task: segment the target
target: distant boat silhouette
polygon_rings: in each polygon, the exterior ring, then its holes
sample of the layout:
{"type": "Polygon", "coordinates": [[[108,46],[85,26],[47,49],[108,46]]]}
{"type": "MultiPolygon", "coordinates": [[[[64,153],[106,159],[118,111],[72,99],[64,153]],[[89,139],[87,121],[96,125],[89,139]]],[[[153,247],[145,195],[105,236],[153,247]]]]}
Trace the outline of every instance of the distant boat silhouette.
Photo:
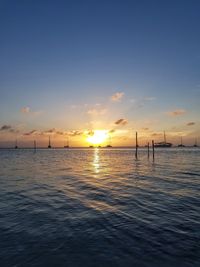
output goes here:
{"type": "Polygon", "coordinates": [[[107,146],[105,147],[110,148],[112,147],[111,142],[111,136],[109,136],[109,142],[107,146]]]}
{"type": "Polygon", "coordinates": [[[166,142],[166,138],[165,131],[164,132],[164,141],[160,142],[154,144],[155,147],[168,148],[172,146],[172,143],[166,142]]]}
{"type": "Polygon", "coordinates": [[[15,145],[15,149],[18,149],[18,145],[17,140],[16,138],[15,145]]]}
{"type": "Polygon", "coordinates": [[[183,145],[182,138],[181,136],[181,143],[177,146],[180,147],[185,147],[185,145],[183,145]]]}
{"type": "Polygon", "coordinates": [[[67,145],[64,145],[64,148],[69,148],[69,138],[67,138],[67,145]]]}
{"type": "Polygon", "coordinates": [[[51,148],[51,140],[49,135],[49,141],[48,148],[51,148]]]}
{"type": "Polygon", "coordinates": [[[195,138],[195,142],[193,146],[196,147],[198,147],[197,142],[197,138],[195,138]]]}

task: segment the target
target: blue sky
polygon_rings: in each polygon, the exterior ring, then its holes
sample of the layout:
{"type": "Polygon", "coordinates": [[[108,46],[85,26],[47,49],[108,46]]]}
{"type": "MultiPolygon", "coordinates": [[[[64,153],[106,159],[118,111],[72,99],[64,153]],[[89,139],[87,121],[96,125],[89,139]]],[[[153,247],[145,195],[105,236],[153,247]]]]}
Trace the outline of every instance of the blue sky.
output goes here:
{"type": "Polygon", "coordinates": [[[117,143],[117,138],[127,144],[131,143],[130,130],[138,130],[145,138],[161,134],[163,130],[167,131],[171,139],[177,141],[181,134],[190,142],[199,135],[200,59],[200,5],[199,1],[114,1],[110,0],[76,1],[17,1],[2,0],[0,6],[0,128],[6,125],[12,127],[13,131],[0,130],[0,136],[3,141],[17,137],[25,140],[24,134],[33,130],[43,132],[52,129],[66,131],[87,130],[99,128],[109,130],[116,127],[115,122],[120,119],[126,120],[126,124],[118,125],[115,134],[117,143]],[[117,101],[113,101],[111,97],[117,93],[124,93],[117,101]]]}

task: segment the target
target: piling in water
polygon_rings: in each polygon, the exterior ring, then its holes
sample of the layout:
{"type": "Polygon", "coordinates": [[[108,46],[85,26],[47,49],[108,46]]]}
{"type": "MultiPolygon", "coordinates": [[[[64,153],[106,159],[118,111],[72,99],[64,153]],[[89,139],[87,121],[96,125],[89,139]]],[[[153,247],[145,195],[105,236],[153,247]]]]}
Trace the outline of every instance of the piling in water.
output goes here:
{"type": "Polygon", "coordinates": [[[149,141],[147,145],[147,148],[148,160],[150,155],[149,146],[149,141]]]}
{"type": "Polygon", "coordinates": [[[136,145],[135,156],[136,160],[138,157],[138,136],[136,131],[136,145]]]}
{"type": "Polygon", "coordinates": [[[153,161],[155,156],[154,153],[155,155],[154,146],[154,140],[152,140],[152,145],[153,157],[153,161]]]}

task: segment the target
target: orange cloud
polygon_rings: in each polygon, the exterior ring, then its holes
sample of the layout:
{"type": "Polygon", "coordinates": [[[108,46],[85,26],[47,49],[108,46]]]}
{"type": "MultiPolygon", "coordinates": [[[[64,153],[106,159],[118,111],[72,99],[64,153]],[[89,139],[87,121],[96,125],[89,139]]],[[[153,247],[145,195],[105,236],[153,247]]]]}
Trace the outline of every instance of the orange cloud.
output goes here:
{"type": "Polygon", "coordinates": [[[111,100],[114,102],[118,102],[121,101],[122,97],[124,96],[124,92],[117,92],[111,96],[111,100]]]}
{"type": "Polygon", "coordinates": [[[187,112],[183,109],[177,109],[177,110],[166,112],[167,115],[172,116],[180,116],[186,113],[187,112]]]}
{"type": "Polygon", "coordinates": [[[25,114],[30,113],[30,107],[27,106],[27,107],[20,108],[22,109],[20,111],[25,114]]]}
{"type": "Polygon", "coordinates": [[[74,131],[69,131],[71,132],[67,133],[67,135],[72,136],[79,136],[83,134],[83,131],[76,130],[72,130],[74,131]]]}
{"type": "Polygon", "coordinates": [[[27,132],[22,135],[26,136],[31,136],[38,133],[38,131],[37,130],[34,130],[27,132]]]}
{"type": "Polygon", "coordinates": [[[24,114],[35,115],[36,116],[41,114],[42,113],[44,112],[42,111],[32,111],[30,107],[27,106],[22,108],[21,107],[20,112],[24,114]]]}
{"type": "Polygon", "coordinates": [[[129,122],[125,119],[120,119],[114,122],[116,123],[114,124],[119,125],[125,125],[129,122]]]}

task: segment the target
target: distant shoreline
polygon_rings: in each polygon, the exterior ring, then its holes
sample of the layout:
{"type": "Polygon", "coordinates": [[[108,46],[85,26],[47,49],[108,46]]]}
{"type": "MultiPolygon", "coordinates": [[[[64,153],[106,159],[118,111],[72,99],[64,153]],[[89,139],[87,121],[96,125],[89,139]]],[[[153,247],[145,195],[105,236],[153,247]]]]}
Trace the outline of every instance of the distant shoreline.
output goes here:
{"type": "MultiPolygon", "coordinates": [[[[86,147],[70,147],[66,148],[62,147],[50,147],[52,148],[44,147],[36,147],[38,148],[30,147],[18,147],[17,149],[13,147],[0,147],[0,150],[29,150],[27,149],[36,150],[53,150],[58,149],[62,150],[79,149],[86,149],[90,150],[95,149],[104,149],[108,150],[115,149],[134,149],[137,147],[133,146],[122,146],[104,147],[100,147],[96,146],[92,147],[88,147],[84,146],[86,147]]],[[[176,148],[176,149],[180,149],[191,148],[197,149],[200,147],[188,146],[181,147],[175,146],[173,146],[169,148],[162,147],[158,147],[154,148],[157,150],[158,148],[159,150],[164,149],[170,150],[176,148]]],[[[144,146],[140,146],[139,149],[146,149],[148,148],[144,146]]],[[[151,150],[151,147],[150,148],[151,150]]]]}

